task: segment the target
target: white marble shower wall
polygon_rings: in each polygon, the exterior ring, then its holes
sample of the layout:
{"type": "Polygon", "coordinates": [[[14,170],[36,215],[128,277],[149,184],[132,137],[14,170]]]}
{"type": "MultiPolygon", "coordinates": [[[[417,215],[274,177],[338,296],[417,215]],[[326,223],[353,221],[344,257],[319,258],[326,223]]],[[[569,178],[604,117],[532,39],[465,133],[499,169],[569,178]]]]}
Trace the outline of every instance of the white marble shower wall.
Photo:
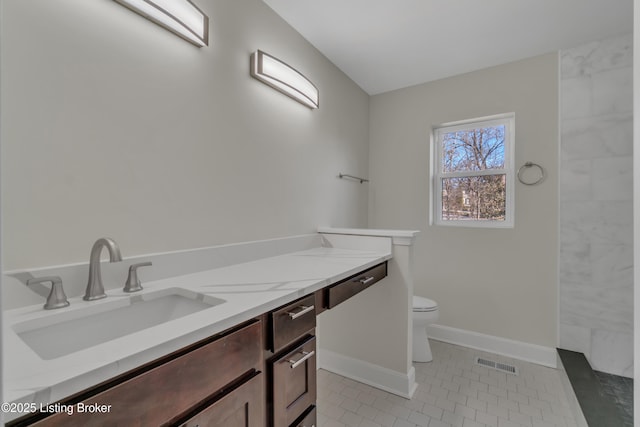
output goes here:
{"type": "Polygon", "coordinates": [[[561,52],[561,101],[560,258],[560,347],[584,353],[594,369],[631,378],[633,371],[633,326],[632,155],[632,34],[590,43],[561,52]]]}

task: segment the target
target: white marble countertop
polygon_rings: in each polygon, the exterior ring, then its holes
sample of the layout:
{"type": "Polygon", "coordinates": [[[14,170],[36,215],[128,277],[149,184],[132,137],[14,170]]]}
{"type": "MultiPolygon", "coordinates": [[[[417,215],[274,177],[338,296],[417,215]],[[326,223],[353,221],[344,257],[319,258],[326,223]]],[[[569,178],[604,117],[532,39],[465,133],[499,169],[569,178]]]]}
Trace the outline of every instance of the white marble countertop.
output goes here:
{"type": "MultiPolygon", "coordinates": [[[[10,402],[51,403],[209,336],[220,332],[391,258],[391,250],[360,250],[320,247],[191,274],[144,283],[144,290],[130,295],[119,290],[107,291],[108,298],[89,302],[73,297],[70,307],[49,311],[42,310],[42,305],[32,306],[6,311],[3,324],[4,344],[4,400],[10,402]],[[97,310],[104,304],[112,304],[115,299],[144,298],[144,295],[168,288],[180,288],[225,300],[222,304],[82,350],[50,360],[43,360],[23,342],[12,326],[25,321],[42,319],[67,313],[72,318],[75,311],[93,307],[97,310]]],[[[6,421],[24,414],[5,414],[6,421]]]]}

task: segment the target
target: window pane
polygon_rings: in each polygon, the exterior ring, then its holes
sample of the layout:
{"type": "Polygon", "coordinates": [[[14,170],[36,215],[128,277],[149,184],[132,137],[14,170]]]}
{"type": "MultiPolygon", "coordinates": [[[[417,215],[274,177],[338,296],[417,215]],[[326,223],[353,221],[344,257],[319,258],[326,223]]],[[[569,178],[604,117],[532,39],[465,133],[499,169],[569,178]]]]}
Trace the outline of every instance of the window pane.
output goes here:
{"type": "Polygon", "coordinates": [[[445,133],[441,133],[442,165],[443,172],[474,171],[490,169],[503,169],[505,164],[505,125],[486,127],[445,133]]]}
{"type": "Polygon", "coordinates": [[[492,175],[442,179],[442,220],[461,220],[478,221],[482,220],[499,221],[505,221],[506,205],[506,175],[492,175]]]}

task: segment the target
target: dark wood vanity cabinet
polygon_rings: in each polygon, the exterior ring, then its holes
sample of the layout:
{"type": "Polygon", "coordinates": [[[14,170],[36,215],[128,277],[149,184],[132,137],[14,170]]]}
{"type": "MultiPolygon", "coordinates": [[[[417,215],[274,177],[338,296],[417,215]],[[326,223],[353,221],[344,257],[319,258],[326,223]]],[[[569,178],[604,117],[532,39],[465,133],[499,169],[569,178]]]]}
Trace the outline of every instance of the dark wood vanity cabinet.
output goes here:
{"type": "Polygon", "coordinates": [[[256,320],[195,344],[72,397],[59,404],[74,407],[73,415],[62,412],[43,418],[43,414],[38,414],[7,424],[13,426],[25,425],[77,427],[96,426],[198,426],[227,427],[232,426],[259,427],[264,426],[264,362],[261,320],[256,320]],[[96,407],[92,405],[104,405],[104,412],[80,412],[79,408],[96,407]]]}

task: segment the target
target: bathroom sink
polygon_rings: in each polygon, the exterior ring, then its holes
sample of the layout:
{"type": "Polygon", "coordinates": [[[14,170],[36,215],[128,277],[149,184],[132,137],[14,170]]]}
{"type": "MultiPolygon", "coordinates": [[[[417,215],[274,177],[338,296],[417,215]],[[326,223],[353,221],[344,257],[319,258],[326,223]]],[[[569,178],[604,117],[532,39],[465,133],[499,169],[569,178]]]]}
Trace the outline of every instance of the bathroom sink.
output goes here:
{"type": "Polygon", "coordinates": [[[181,288],[172,288],[144,294],[111,298],[103,303],[73,311],[62,312],[15,324],[12,328],[24,342],[44,360],[50,360],[101,344],[121,337],[207,309],[225,302],[224,300],[186,290],[181,288]]]}

